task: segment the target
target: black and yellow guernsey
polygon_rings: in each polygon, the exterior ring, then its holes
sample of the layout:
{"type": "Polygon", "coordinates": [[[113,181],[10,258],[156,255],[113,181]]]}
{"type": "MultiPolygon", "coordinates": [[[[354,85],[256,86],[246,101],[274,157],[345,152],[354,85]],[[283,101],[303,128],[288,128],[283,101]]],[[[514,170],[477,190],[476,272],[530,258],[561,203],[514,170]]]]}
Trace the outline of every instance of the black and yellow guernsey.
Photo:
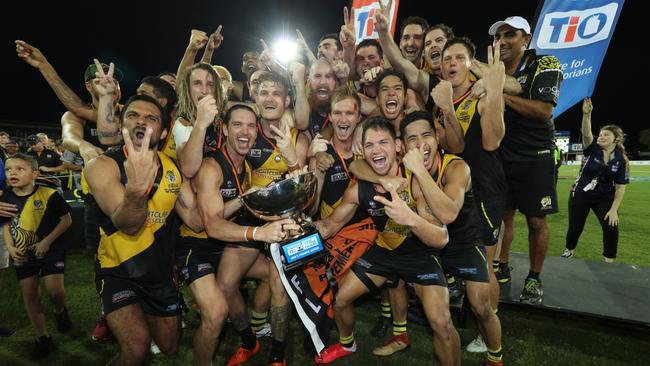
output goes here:
{"type": "MultiPolygon", "coordinates": [[[[14,241],[14,246],[31,258],[33,257],[33,248],[36,243],[40,242],[43,238],[51,233],[60,221],[60,217],[70,212],[70,208],[63,198],[59,195],[55,189],[42,186],[36,186],[33,192],[27,195],[23,196],[16,195],[11,189],[7,189],[0,198],[0,201],[17,205],[17,213],[11,218],[0,218],[0,223],[5,223],[9,221],[11,234],[14,241]]],[[[49,251],[52,252],[65,249],[64,245],[61,241],[62,235],[52,244],[49,251]]]]}
{"type": "MultiPolygon", "coordinates": [[[[127,278],[143,285],[159,284],[172,279],[173,237],[173,225],[167,222],[167,218],[174,209],[182,181],[182,175],[173,161],[163,153],[158,151],[159,165],[156,171],[155,179],[148,193],[147,210],[147,217],[144,224],[136,235],[131,236],[119,231],[113,224],[109,216],[102,214],[100,220],[100,242],[98,250],[98,257],[100,274],[121,278],[127,278]]],[[[120,182],[124,185],[128,184],[124,164],[127,158],[125,148],[112,149],[103,154],[115,161],[120,171],[120,182]]]]}
{"type": "MultiPolygon", "coordinates": [[[[451,223],[447,225],[449,236],[449,242],[448,246],[460,247],[461,246],[471,246],[482,245],[481,223],[472,188],[469,191],[465,192],[463,205],[455,220],[451,223]]],[[[443,189],[442,179],[449,164],[455,160],[461,160],[461,158],[453,154],[439,152],[437,158],[438,168],[433,177],[434,180],[439,187],[443,189]]]]}
{"type": "Polygon", "coordinates": [[[502,200],[507,189],[505,174],[502,164],[497,151],[487,151],[483,149],[482,138],[482,130],[480,122],[481,117],[478,111],[478,104],[480,100],[471,97],[471,87],[463,95],[454,101],[454,107],[457,118],[464,134],[465,147],[462,153],[458,154],[470,167],[473,190],[480,203],[479,206],[484,202],[490,202],[496,200],[502,200]]]}
{"type": "Polygon", "coordinates": [[[321,193],[320,211],[320,219],[324,219],[328,217],[340,203],[345,192],[352,180],[352,178],[348,168],[355,157],[345,158],[336,151],[332,143],[327,146],[326,153],[330,154],[334,160],[334,164],[324,173],[324,180],[323,189],[321,193]]]}
{"type": "MultiPolygon", "coordinates": [[[[248,162],[244,160],[244,169],[239,174],[228,153],[225,145],[218,149],[204,154],[204,158],[212,158],[218,163],[221,169],[223,177],[222,183],[220,187],[220,192],[224,203],[236,198],[242,194],[249,188],[251,179],[251,168],[248,162]]],[[[180,228],[180,237],[191,237],[199,239],[208,239],[207,231],[194,232],[183,223],[180,228]]]]}
{"type": "MultiPolygon", "coordinates": [[[[411,253],[421,251],[432,252],[433,248],[425,245],[412,233],[409,227],[397,223],[386,215],[383,204],[374,200],[374,196],[378,195],[392,201],[391,196],[389,192],[381,193],[376,190],[374,184],[363,180],[359,180],[358,187],[358,191],[359,207],[366,212],[373,219],[375,226],[378,231],[378,235],[375,243],[380,247],[398,254],[403,253],[411,253]]],[[[409,183],[404,191],[399,193],[400,198],[405,201],[410,209],[417,212],[417,205],[413,193],[412,181],[413,175],[400,164],[398,170],[397,175],[406,178],[409,183]]]]}
{"type": "MultiPolygon", "coordinates": [[[[279,149],[272,141],[272,139],[264,134],[261,122],[258,122],[257,127],[258,132],[256,140],[246,159],[250,163],[252,170],[252,176],[251,185],[257,187],[265,187],[272,183],[283,179],[285,174],[289,169],[286,161],[282,156],[279,149]]],[[[298,129],[292,128],[291,131],[292,142],[294,147],[296,146],[299,133],[298,129]]]]}

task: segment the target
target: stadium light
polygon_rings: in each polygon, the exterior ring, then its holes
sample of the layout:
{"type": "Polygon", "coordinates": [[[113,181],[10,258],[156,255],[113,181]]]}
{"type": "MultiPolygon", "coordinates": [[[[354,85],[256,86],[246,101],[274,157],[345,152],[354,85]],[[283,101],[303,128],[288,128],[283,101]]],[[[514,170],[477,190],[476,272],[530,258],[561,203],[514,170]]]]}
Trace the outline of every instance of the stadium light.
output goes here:
{"type": "Polygon", "coordinates": [[[284,65],[287,65],[290,61],[294,59],[297,51],[297,46],[295,41],[284,38],[282,38],[275,41],[273,48],[274,54],[277,60],[284,65]]]}

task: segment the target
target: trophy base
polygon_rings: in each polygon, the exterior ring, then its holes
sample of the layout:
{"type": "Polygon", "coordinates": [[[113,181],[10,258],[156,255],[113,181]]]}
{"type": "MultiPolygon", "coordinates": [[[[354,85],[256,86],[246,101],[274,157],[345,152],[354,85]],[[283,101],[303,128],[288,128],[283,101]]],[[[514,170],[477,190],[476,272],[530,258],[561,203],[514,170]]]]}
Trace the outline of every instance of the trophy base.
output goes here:
{"type": "Polygon", "coordinates": [[[323,244],[323,240],[318,231],[313,232],[307,233],[284,242],[278,243],[280,251],[283,267],[285,271],[297,268],[302,266],[326,255],[327,251],[323,244]]]}

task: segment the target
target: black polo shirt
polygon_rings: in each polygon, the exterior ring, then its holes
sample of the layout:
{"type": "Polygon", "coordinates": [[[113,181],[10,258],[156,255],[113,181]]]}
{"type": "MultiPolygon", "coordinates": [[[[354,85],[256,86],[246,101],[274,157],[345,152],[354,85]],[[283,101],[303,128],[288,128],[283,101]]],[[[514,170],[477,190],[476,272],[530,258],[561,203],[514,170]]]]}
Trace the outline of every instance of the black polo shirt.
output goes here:
{"type": "Polygon", "coordinates": [[[603,151],[594,140],[584,151],[584,155],[585,159],[579,175],[573,188],[573,191],[580,194],[585,194],[592,197],[596,197],[613,194],[615,189],[615,185],[629,184],[629,163],[618,149],[614,150],[613,157],[605,164],[603,151]]]}
{"type": "Polygon", "coordinates": [[[29,151],[28,154],[34,157],[37,161],[40,168],[41,166],[48,167],[57,167],[62,165],[61,156],[56,152],[46,148],[44,148],[40,155],[36,155],[38,154],[32,150],[29,151]]]}
{"type": "MultiPolygon", "coordinates": [[[[500,147],[501,158],[505,161],[525,161],[549,159],[553,159],[554,139],[554,122],[552,118],[545,120],[537,120],[525,117],[506,106],[504,114],[505,126],[505,135],[500,147]]],[[[560,62],[555,56],[547,55],[537,55],[533,48],[525,51],[522,61],[514,75],[522,86],[522,91],[519,97],[553,103],[555,107],[560,91],[560,85],[563,79],[563,75],[560,62]]]]}

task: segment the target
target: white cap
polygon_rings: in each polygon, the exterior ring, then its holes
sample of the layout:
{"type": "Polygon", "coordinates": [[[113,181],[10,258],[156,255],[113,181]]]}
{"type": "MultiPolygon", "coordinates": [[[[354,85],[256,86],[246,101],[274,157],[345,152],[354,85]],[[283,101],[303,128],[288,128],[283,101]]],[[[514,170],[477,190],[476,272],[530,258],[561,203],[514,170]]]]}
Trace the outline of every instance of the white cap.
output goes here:
{"type": "Polygon", "coordinates": [[[530,25],[525,18],[518,16],[509,16],[505,20],[496,22],[489,28],[488,32],[490,36],[494,36],[500,27],[504,25],[509,25],[514,28],[522,30],[527,34],[531,33],[530,25]]]}

